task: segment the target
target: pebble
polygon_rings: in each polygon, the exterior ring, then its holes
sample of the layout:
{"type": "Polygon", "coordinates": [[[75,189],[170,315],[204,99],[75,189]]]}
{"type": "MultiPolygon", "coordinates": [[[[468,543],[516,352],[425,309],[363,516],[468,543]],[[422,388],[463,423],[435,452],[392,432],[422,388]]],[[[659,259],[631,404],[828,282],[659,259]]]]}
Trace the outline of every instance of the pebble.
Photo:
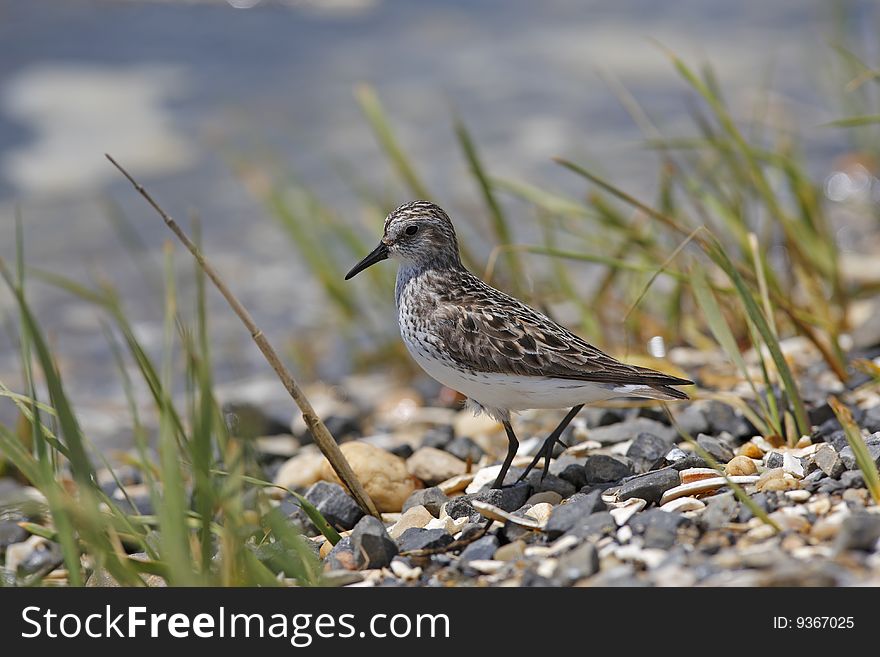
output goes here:
{"type": "Polygon", "coordinates": [[[730,447],[719,439],[705,434],[699,434],[697,438],[697,444],[701,447],[713,458],[720,463],[726,463],[734,457],[734,452],[730,447]]]}
{"type": "Polygon", "coordinates": [[[501,464],[481,468],[473,477],[464,490],[469,494],[475,493],[487,486],[491,486],[498,476],[501,470],[501,464]]]}
{"type": "Polygon", "coordinates": [[[437,485],[437,486],[444,494],[449,495],[464,491],[473,481],[475,477],[475,473],[467,473],[469,474],[460,475],[451,478],[437,485]]]}
{"type": "Polygon", "coordinates": [[[634,477],[625,481],[621,486],[618,492],[618,499],[624,501],[633,498],[642,498],[649,504],[659,502],[665,492],[681,483],[680,473],[672,468],[668,467],[634,477]]]}
{"type": "Polygon", "coordinates": [[[811,497],[811,493],[806,490],[791,490],[785,492],[785,497],[795,502],[801,503],[807,501],[811,497]]]}
{"type": "Polygon", "coordinates": [[[349,496],[341,485],[320,480],[307,490],[304,497],[317,508],[331,526],[340,531],[352,529],[364,514],[353,498],[349,496]]]}
{"type": "Polygon", "coordinates": [[[733,518],[738,517],[739,505],[732,491],[713,496],[707,499],[705,512],[700,515],[699,522],[701,526],[707,529],[719,529],[730,522],[733,518]]]}
{"type": "Polygon", "coordinates": [[[857,512],[844,518],[834,544],[835,551],[839,551],[849,549],[867,551],[876,551],[880,538],[880,514],[863,512],[857,512]]]}
{"type": "Polygon", "coordinates": [[[470,562],[476,560],[492,560],[499,546],[499,541],[497,537],[493,535],[486,535],[469,544],[462,552],[459,559],[459,564],[466,565],[470,562]]]}
{"type": "Polygon", "coordinates": [[[531,489],[528,483],[523,482],[512,486],[500,489],[484,489],[476,493],[454,498],[445,505],[445,513],[454,518],[470,516],[477,513],[474,501],[488,503],[505,511],[513,511],[523,506],[530,495],[531,489]]]}
{"type": "Polygon", "coordinates": [[[562,498],[568,498],[576,492],[577,488],[571,483],[561,478],[549,473],[545,475],[541,472],[537,471],[532,471],[525,481],[530,484],[534,492],[553,492],[557,494],[562,498]]]}
{"type": "Polygon", "coordinates": [[[753,459],[762,459],[764,453],[754,442],[750,441],[740,446],[736,451],[737,455],[744,456],[753,459]]]}
{"type": "Polygon", "coordinates": [[[352,571],[358,569],[357,562],[352,546],[350,536],[346,536],[341,539],[330,551],[324,561],[324,566],[325,570],[347,570],[352,571]]]}
{"type": "Polygon", "coordinates": [[[576,548],[567,552],[558,558],[556,567],[551,576],[554,584],[558,586],[568,586],[581,579],[592,576],[599,571],[600,564],[597,550],[595,546],[588,542],[583,542],[576,548]]]}
{"type": "Polygon", "coordinates": [[[570,533],[581,538],[592,539],[597,539],[612,534],[616,531],[618,526],[613,516],[607,511],[602,511],[593,514],[574,527],[570,533]]]}
{"type": "Polygon", "coordinates": [[[366,569],[381,568],[389,565],[398,552],[397,546],[388,533],[380,520],[372,516],[363,516],[355,526],[350,537],[352,550],[358,569],[366,569]]]}
{"type": "Polygon", "coordinates": [[[8,571],[21,575],[29,575],[40,572],[46,572],[61,564],[63,560],[60,545],[39,536],[33,535],[22,542],[7,545],[5,567],[8,571]]]}
{"type": "Polygon", "coordinates": [[[429,511],[423,506],[420,505],[411,507],[404,512],[399,519],[388,531],[392,539],[398,539],[406,530],[414,527],[419,528],[423,528],[430,522],[435,519],[429,511]]]}
{"type": "Polygon", "coordinates": [[[662,438],[650,433],[642,432],[635,439],[626,451],[626,455],[631,461],[636,472],[641,473],[647,472],[656,466],[663,458],[669,450],[670,444],[662,438]]]}
{"type": "Polygon", "coordinates": [[[589,430],[589,438],[602,444],[611,444],[635,439],[640,433],[650,433],[664,440],[669,444],[673,443],[677,435],[676,431],[672,427],[652,419],[640,417],[613,424],[589,430]]]}
{"type": "Polygon", "coordinates": [[[586,494],[578,494],[553,509],[544,530],[551,539],[562,535],[571,530],[594,512],[603,510],[607,507],[601,500],[599,490],[586,494]]]}
{"type": "Polygon", "coordinates": [[[431,550],[445,547],[453,542],[453,537],[443,529],[434,529],[408,528],[397,540],[397,545],[399,548],[400,552],[404,552],[418,550],[431,550]]]}
{"type": "Polygon", "coordinates": [[[805,474],[804,468],[799,458],[795,457],[789,452],[785,452],[783,455],[783,471],[799,479],[803,478],[805,474]]]}
{"type": "Polygon", "coordinates": [[[832,445],[828,444],[824,444],[819,446],[813,457],[813,461],[820,470],[828,476],[836,479],[839,478],[845,469],[845,465],[832,445]]]}
{"type": "Polygon", "coordinates": [[[18,521],[10,520],[0,520],[0,554],[10,545],[23,542],[28,539],[28,532],[18,525],[18,521]]]}
{"type": "MultiPolygon", "coordinates": [[[[380,512],[399,512],[407,498],[417,487],[417,483],[406,469],[406,461],[382,449],[361,441],[353,441],[342,444],[340,448],[360,481],[380,512]]],[[[321,478],[326,481],[341,483],[329,463],[324,461],[321,478]]]]}
{"type": "Polygon", "coordinates": [[[730,460],[725,467],[725,473],[731,476],[735,476],[752,475],[757,473],[757,467],[751,458],[743,455],[739,455],[730,460]]]}
{"type": "Polygon", "coordinates": [[[762,487],[758,485],[757,490],[762,491],[789,491],[800,488],[799,482],[795,479],[785,478],[775,478],[767,481],[762,487]]]}
{"type": "Polygon", "coordinates": [[[421,567],[411,567],[404,558],[396,557],[390,563],[390,570],[399,578],[404,581],[410,581],[414,582],[419,580],[423,572],[421,567]]]}
{"type": "MultiPolygon", "coordinates": [[[[876,433],[875,436],[869,437],[865,442],[870,459],[880,468],[880,439],[876,433]]],[[[848,445],[840,451],[840,457],[845,466],[848,470],[856,470],[858,467],[852,447],[848,445]]]]}
{"type": "Polygon", "coordinates": [[[464,474],[467,470],[467,463],[447,452],[431,447],[420,447],[406,462],[407,471],[430,487],[458,475],[464,474]]]}
{"type": "Polygon", "coordinates": [[[584,465],[584,470],[587,483],[599,483],[616,482],[628,476],[633,474],[633,469],[631,464],[617,457],[604,454],[596,454],[588,457],[584,465]]]}
{"type": "Polygon", "coordinates": [[[573,463],[565,466],[561,471],[557,473],[560,478],[570,483],[578,490],[588,484],[587,483],[586,474],[583,465],[573,463]]]}
{"type": "Polygon", "coordinates": [[[770,480],[784,477],[784,472],[781,467],[767,470],[761,474],[757,482],[756,488],[760,491],[770,480]]]}
{"type": "Polygon", "coordinates": [[[639,498],[631,498],[623,502],[609,510],[611,515],[618,526],[623,526],[631,519],[633,515],[645,508],[647,502],[639,498]]]}
{"type": "Polygon", "coordinates": [[[535,505],[541,503],[547,503],[552,506],[556,506],[562,502],[563,497],[557,493],[552,491],[546,491],[537,493],[530,496],[525,503],[525,505],[535,505]]]}
{"type": "Polygon", "coordinates": [[[474,463],[478,462],[484,454],[484,452],[477,443],[467,436],[454,439],[445,446],[445,451],[465,462],[469,460],[474,463]]]}
{"type": "Polygon", "coordinates": [[[526,546],[525,542],[521,540],[518,540],[502,546],[497,549],[493,557],[495,560],[504,562],[516,560],[523,557],[526,546]]]}
{"type": "Polygon", "coordinates": [[[402,511],[405,512],[409,509],[416,506],[423,506],[431,514],[437,518],[440,514],[441,508],[450,498],[438,487],[430,487],[428,488],[415,490],[407,499],[403,504],[402,511]]]}

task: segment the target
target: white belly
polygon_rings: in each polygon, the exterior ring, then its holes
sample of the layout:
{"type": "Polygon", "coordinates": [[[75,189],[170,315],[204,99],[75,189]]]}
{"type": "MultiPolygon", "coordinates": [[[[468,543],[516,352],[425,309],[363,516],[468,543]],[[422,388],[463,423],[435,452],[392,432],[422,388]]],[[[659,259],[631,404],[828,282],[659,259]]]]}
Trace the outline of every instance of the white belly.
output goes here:
{"type": "Polygon", "coordinates": [[[447,362],[429,356],[407,341],[407,346],[416,361],[430,376],[444,385],[460,392],[480,405],[494,415],[501,410],[516,411],[528,409],[554,409],[569,408],[578,404],[594,402],[620,396],[619,392],[608,386],[601,384],[543,377],[518,376],[494,373],[466,372],[453,367],[447,362]]]}

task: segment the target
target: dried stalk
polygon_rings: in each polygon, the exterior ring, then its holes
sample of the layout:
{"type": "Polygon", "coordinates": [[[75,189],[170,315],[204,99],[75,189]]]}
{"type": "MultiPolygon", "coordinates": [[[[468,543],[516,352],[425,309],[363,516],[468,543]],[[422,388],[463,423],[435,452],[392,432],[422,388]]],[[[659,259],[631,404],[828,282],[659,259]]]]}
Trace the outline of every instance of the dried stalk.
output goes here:
{"type": "Polygon", "coordinates": [[[303,418],[317,445],[329,462],[332,468],[360,506],[365,512],[376,517],[380,517],[379,511],[360,482],[334,439],[291,374],[245,308],[232,293],[209,262],[174,219],[164,211],[146,190],[109,154],[105,154],[107,158],[129,181],[134,187],[163,219],[165,223],[191,253],[201,267],[238,316],[300,410],[303,418]]]}

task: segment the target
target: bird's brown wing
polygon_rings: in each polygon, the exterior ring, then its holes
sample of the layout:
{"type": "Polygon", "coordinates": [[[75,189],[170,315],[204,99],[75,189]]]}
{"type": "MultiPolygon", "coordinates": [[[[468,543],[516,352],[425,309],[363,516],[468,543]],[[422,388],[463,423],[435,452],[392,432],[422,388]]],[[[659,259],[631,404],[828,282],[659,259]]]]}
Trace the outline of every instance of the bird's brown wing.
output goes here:
{"type": "Polygon", "coordinates": [[[545,316],[504,293],[486,286],[487,290],[471,289],[469,295],[437,305],[432,323],[449,354],[457,361],[475,371],[568,379],[620,385],[635,384],[654,387],[691,384],[691,381],[646,368],[624,364],[591,345],[545,316]],[[491,304],[482,296],[491,295],[491,304]]]}

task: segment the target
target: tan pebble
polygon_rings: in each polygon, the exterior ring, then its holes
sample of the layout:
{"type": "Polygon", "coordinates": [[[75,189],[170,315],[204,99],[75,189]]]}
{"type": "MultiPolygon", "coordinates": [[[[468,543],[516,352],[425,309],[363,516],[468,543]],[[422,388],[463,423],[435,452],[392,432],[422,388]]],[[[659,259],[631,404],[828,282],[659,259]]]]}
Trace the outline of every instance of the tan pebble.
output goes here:
{"type": "Polygon", "coordinates": [[[824,517],[818,519],[813,525],[810,531],[810,536],[817,540],[824,541],[833,539],[839,532],[842,524],[841,520],[833,517],[824,517]]]}
{"type": "Polygon", "coordinates": [[[844,501],[856,503],[863,506],[866,504],[868,497],[868,493],[867,489],[860,488],[858,489],[848,489],[843,492],[842,497],[844,501]]]}
{"type": "Polygon", "coordinates": [[[719,473],[715,470],[711,468],[691,468],[680,471],[681,484],[687,484],[696,481],[717,477],[719,473]]]}
{"type": "Polygon", "coordinates": [[[497,561],[511,561],[521,558],[524,554],[526,545],[524,541],[518,540],[498,548],[492,558],[497,561]]]}
{"type": "Polygon", "coordinates": [[[438,484],[438,486],[443,493],[447,495],[450,495],[464,491],[469,484],[474,480],[474,473],[468,473],[470,474],[458,475],[438,484]]]}
{"type": "Polygon", "coordinates": [[[802,516],[784,512],[780,510],[770,514],[770,518],[774,520],[782,529],[804,533],[810,532],[811,526],[807,519],[802,516]]]}
{"type": "Polygon", "coordinates": [[[465,473],[467,469],[467,464],[450,453],[431,447],[422,447],[406,460],[406,467],[408,472],[430,486],[438,484],[451,478],[465,473]]]}
{"type": "MultiPolygon", "coordinates": [[[[325,462],[323,455],[317,450],[304,451],[299,454],[287,460],[277,472],[274,481],[276,485],[291,489],[307,488],[321,479],[323,466],[325,462]]],[[[279,489],[275,489],[282,498],[287,493],[279,489]]]]}
{"type": "Polygon", "coordinates": [[[330,552],[332,550],[333,546],[330,541],[325,541],[320,547],[319,554],[321,559],[325,559],[330,552]]]}
{"type": "Polygon", "coordinates": [[[751,529],[746,532],[746,536],[750,539],[756,541],[761,541],[766,540],[772,537],[776,534],[776,530],[771,526],[763,523],[751,529]]]}
{"type": "Polygon", "coordinates": [[[785,496],[789,499],[796,502],[804,502],[811,498],[811,493],[806,490],[800,489],[798,490],[793,490],[785,492],[785,496]]]}
{"type": "Polygon", "coordinates": [[[754,442],[748,442],[737,448],[737,453],[738,455],[747,457],[751,459],[761,459],[763,456],[763,452],[754,442]]]}
{"type": "Polygon", "coordinates": [[[726,474],[733,476],[751,475],[757,473],[757,468],[753,460],[748,457],[740,455],[741,456],[736,456],[727,463],[725,467],[726,474]]]}
{"type": "Polygon", "coordinates": [[[470,494],[478,492],[486,486],[493,484],[501,470],[501,464],[497,464],[482,468],[476,472],[471,480],[464,489],[465,493],[470,494]]]}
{"type": "Polygon", "coordinates": [[[827,514],[831,509],[831,502],[829,498],[824,496],[807,503],[807,508],[810,512],[820,516],[827,514]]]}
{"type": "Polygon", "coordinates": [[[546,523],[552,513],[553,507],[550,503],[545,502],[541,502],[534,505],[526,511],[525,515],[533,518],[542,523],[546,523]]]}
{"type": "MultiPolygon", "coordinates": [[[[403,459],[382,449],[361,441],[351,441],[341,445],[340,448],[350,464],[354,472],[376,505],[380,512],[400,512],[404,502],[415,489],[420,487],[419,483],[407,470],[403,459]]],[[[341,483],[329,463],[325,460],[322,467],[321,479],[341,483]]]]}
{"type": "Polygon", "coordinates": [[[784,476],[784,472],[782,468],[768,469],[760,475],[756,485],[757,490],[761,491],[763,488],[770,480],[782,478],[784,476]]]}
{"type": "Polygon", "coordinates": [[[796,444],[796,448],[802,448],[807,447],[813,444],[810,436],[804,435],[803,434],[796,444]]]}
{"type": "Polygon", "coordinates": [[[533,505],[543,503],[547,503],[553,506],[557,505],[562,501],[562,497],[560,494],[553,491],[544,491],[546,492],[537,493],[531,496],[526,502],[526,504],[533,505]]]}
{"type": "Polygon", "coordinates": [[[774,478],[766,481],[763,486],[759,485],[756,487],[758,491],[785,491],[797,489],[801,486],[798,481],[794,479],[784,478],[774,478]]]}
{"type": "Polygon", "coordinates": [[[434,519],[430,512],[422,505],[418,505],[410,508],[402,514],[399,520],[388,530],[391,538],[395,540],[401,536],[405,530],[413,527],[424,528],[430,521],[434,519]]]}
{"type": "Polygon", "coordinates": [[[665,511],[672,512],[679,512],[698,511],[705,508],[706,504],[700,500],[694,497],[682,497],[670,501],[662,505],[660,508],[665,511]]]}
{"type": "Polygon", "coordinates": [[[805,539],[801,536],[797,534],[789,534],[782,539],[780,546],[785,552],[792,552],[804,546],[806,543],[805,539]]]}

